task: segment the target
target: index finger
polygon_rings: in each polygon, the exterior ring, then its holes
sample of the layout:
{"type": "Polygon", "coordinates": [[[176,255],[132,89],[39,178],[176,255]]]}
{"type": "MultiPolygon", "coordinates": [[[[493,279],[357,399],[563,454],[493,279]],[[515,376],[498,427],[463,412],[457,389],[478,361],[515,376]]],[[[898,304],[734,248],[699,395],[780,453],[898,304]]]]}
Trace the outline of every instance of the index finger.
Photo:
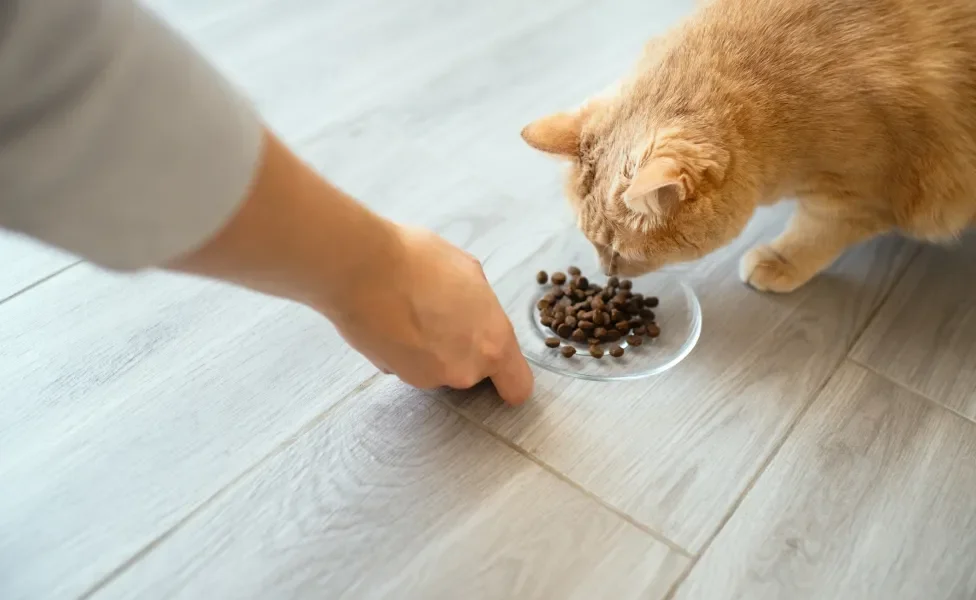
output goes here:
{"type": "Polygon", "coordinates": [[[522,354],[510,325],[507,329],[507,340],[500,358],[494,368],[490,378],[499,395],[508,405],[519,405],[523,403],[531,396],[534,385],[534,376],[525,358],[522,354]]]}

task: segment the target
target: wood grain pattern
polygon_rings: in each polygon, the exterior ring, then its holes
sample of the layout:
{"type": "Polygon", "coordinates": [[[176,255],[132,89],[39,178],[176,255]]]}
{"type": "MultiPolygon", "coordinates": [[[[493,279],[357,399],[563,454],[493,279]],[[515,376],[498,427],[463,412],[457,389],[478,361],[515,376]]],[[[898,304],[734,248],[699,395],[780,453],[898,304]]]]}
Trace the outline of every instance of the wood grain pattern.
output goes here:
{"type": "Polygon", "coordinates": [[[951,413],[853,363],[846,363],[834,376],[750,494],[678,590],[677,599],[903,600],[968,600],[976,596],[976,520],[971,505],[976,484],[976,425],[951,413]]]}
{"type": "Polygon", "coordinates": [[[462,409],[622,511],[691,552],[698,551],[722,521],[791,424],[844,357],[869,316],[907,262],[913,248],[896,239],[880,239],[847,255],[826,275],[790,297],[760,295],[739,284],[734,270],[736,254],[727,252],[700,266],[701,272],[691,275],[701,296],[705,322],[699,347],[679,366],[658,378],[623,384],[578,383],[547,375],[540,377],[533,402],[520,411],[500,410],[489,397],[448,394],[462,409]]]}
{"type": "Polygon", "coordinates": [[[0,257],[3,265],[0,269],[0,302],[41,280],[77,262],[77,259],[72,256],[39,244],[17,235],[0,231],[0,257]]]}
{"type": "Polygon", "coordinates": [[[95,597],[100,598],[412,598],[435,599],[476,598],[620,598],[662,598],[688,560],[592,501],[438,403],[389,379],[349,399],[344,405],[197,514],[188,523],[95,597]]]}
{"type": "Polygon", "coordinates": [[[156,275],[124,281],[82,265],[0,306],[0,378],[3,402],[0,419],[0,498],[0,596],[6,599],[74,597],[169,528],[316,415],[327,409],[374,372],[361,358],[345,350],[327,323],[310,310],[211,284],[156,275]]]}
{"type": "MultiPolygon", "coordinates": [[[[422,87],[437,75],[460,66],[489,49],[511,45],[510,38],[531,32],[535,37],[554,16],[572,11],[582,0],[537,3],[528,8],[518,0],[501,0],[489,3],[425,0],[393,5],[383,0],[257,0],[190,4],[182,0],[149,0],[148,4],[205,51],[232,80],[246,90],[269,123],[289,141],[296,142],[312,137],[323,127],[378,107],[394,105],[405,92],[422,87]]],[[[628,0],[622,6],[636,4],[628,0]]]]}
{"type": "Polygon", "coordinates": [[[971,418],[976,418],[976,305],[976,237],[970,236],[963,244],[952,248],[928,247],[920,254],[851,353],[852,358],[897,382],[971,418]]]}

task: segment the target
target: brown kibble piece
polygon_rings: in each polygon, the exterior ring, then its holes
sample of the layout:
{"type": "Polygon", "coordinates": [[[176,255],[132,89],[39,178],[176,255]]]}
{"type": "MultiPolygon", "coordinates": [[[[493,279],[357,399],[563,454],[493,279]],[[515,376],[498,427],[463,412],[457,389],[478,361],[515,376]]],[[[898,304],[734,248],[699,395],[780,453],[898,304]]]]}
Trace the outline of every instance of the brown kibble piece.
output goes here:
{"type": "Polygon", "coordinates": [[[572,332],[571,339],[576,342],[581,343],[585,342],[587,340],[587,336],[585,332],[581,329],[577,329],[572,332]]]}
{"type": "Polygon", "coordinates": [[[601,311],[597,311],[593,317],[593,321],[595,325],[600,326],[606,325],[609,321],[609,317],[606,312],[601,311]]]}
{"type": "Polygon", "coordinates": [[[552,327],[557,327],[561,325],[565,320],[566,316],[563,311],[556,311],[552,317],[552,327]]]}
{"type": "Polygon", "coordinates": [[[553,324],[553,320],[551,316],[544,316],[540,319],[540,323],[544,326],[547,327],[551,327],[553,324]]]}
{"type": "Polygon", "coordinates": [[[543,298],[538,301],[537,306],[537,307],[540,311],[545,310],[549,308],[551,304],[544,298],[543,298]]]}
{"type": "Polygon", "coordinates": [[[563,346],[560,351],[563,357],[568,358],[573,357],[576,353],[576,349],[572,346],[563,346]]]}
{"type": "Polygon", "coordinates": [[[640,346],[643,342],[643,338],[637,335],[631,335],[626,338],[628,345],[633,346],[640,346]]]}
{"type": "Polygon", "coordinates": [[[559,336],[565,339],[569,339],[574,329],[573,327],[565,323],[563,323],[557,327],[556,332],[559,336]]]}
{"type": "Polygon", "coordinates": [[[656,308],[659,304],[659,298],[652,296],[644,298],[643,305],[649,308],[656,308]]]}
{"type": "Polygon", "coordinates": [[[614,322],[619,322],[625,320],[626,318],[622,311],[618,309],[612,309],[610,315],[610,319],[614,322]]]}
{"type": "Polygon", "coordinates": [[[624,354],[624,349],[619,346],[615,346],[610,349],[609,353],[612,357],[617,358],[621,358],[624,354]]]}
{"type": "Polygon", "coordinates": [[[550,293],[545,294],[542,299],[543,300],[550,304],[550,305],[555,303],[557,299],[555,295],[555,294],[550,292],[550,293]]]}
{"type": "Polygon", "coordinates": [[[552,291],[550,292],[552,296],[556,299],[561,299],[565,294],[565,290],[560,286],[553,286],[552,291]]]}
{"type": "Polygon", "coordinates": [[[582,290],[588,290],[590,286],[589,280],[585,277],[580,276],[577,280],[577,287],[582,290]]]}
{"type": "Polygon", "coordinates": [[[625,279],[620,281],[619,286],[622,290],[628,290],[632,289],[633,283],[631,280],[625,279]]]}
{"type": "Polygon", "coordinates": [[[630,326],[631,329],[635,329],[644,325],[643,321],[639,318],[634,317],[636,318],[631,318],[628,322],[630,326]]]}
{"type": "Polygon", "coordinates": [[[542,285],[547,283],[548,279],[548,274],[544,271],[539,271],[536,276],[536,280],[538,284],[542,285]]]}
{"type": "Polygon", "coordinates": [[[633,330],[633,334],[635,335],[642,336],[647,334],[647,330],[646,326],[641,325],[643,326],[638,327],[633,330]]]}
{"type": "Polygon", "coordinates": [[[590,345],[597,345],[601,343],[601,340],[595,337],[591,337],[587,340],[590,345]]]}
{"type": "Polygon", "coordinates": [[[607,282],[607,286],[617,287],[620,283],[619,279],[615,276],[611,276],[608,280],[607,282]]]}
{"type": "Polygon", "coordinates": [[[578,321],[576,317],[571,315],[570,315],[568,316],[567,316],[564,322],[567,325],[574,328],[577,326],[578,321]]]}
{"type": "Polygon", "coordinates": [[[581,320],[578,324],[579,328],[585,331],[590,331],[594,329],[595,325],[591,321],[585,320],[581,320]]]}
{"type": "Polygon", "coordinates": [[[619,331],[615,330],[610,330],[605,337],[607,342],[618,342],[623,336],[619,331]]]}
{"type": "Polygon", "coordinates": [[[607,336],[608,332],[605,328],[601,327],[597,327],[593,332],[593,337],[598,338],[596,339],[601,339],[607,336]]]}
{"type": "Polygon", "coordinates": [[[545,340],[545,345],[550,348],[558,348],[561,344],[560,338],[552,337],[547,337],[545,340]]]}
{"type": "Polygon", "coordinates": [[[578,276],[581,274],[581,270],[578,267],[574,266],[570,266],[567,270],[568,274],[572,276],[578,276]]]}
{"type": "Polygon", "coordinates": [[[568,277],[564,273],[560,272],[554,272],[551,277],[551,281],[556,285],[562,285],[566,283],[568,277]]]}
{"type": "Polygon", "coordinates": [[[660,335],[661,331],[659,326],[653,323],[646,325],[647,331],[647,335],[652,338],[656,338],[660,335]]]}
{"type": "Polygon", "coordinates": [[[604,356],[604,352],[603,348],[598,345],[593,345],[589,347],[589,352],[592,357],[599,359],[604,356]]]}
{"type": "Polygon", "coordinates": [[[651,310],[647,308],[640,309],[640,317],[646,320],[653,321],[656,317],[655,313],[651,310]]]}
{"type": "Polygon", "coordinates": [[[631,328],[630,323],[623,321],[616,324],[616,330],[623,334],[625,334],[629,332],[631,328]]]}

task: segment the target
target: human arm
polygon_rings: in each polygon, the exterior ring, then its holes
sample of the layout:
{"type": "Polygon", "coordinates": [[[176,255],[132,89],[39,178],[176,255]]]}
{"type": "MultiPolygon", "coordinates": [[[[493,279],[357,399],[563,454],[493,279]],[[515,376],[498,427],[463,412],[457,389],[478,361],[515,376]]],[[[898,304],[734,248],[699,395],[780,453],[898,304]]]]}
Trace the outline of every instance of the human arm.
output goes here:
{"type": "Polygon", "coordinates": [[[308,304],[328,316],[349,342],[379,366],[415,385],[466,387],[490,375],[508,402],[524,401],[531,387],[531,375],[515,344],[510,325],[474,260],[429,233],[402,228],[377,216],[324,180],[269,134],[249,105],[192,48],[136,3],[107,0],[64,2],[17,0],[0,3],[0,224],[79,255],[104,267],[127,270],[158,266],[220,279],[308,304]],[[450,289],[452,294],[433,294],[432,289],[450,289]]]}

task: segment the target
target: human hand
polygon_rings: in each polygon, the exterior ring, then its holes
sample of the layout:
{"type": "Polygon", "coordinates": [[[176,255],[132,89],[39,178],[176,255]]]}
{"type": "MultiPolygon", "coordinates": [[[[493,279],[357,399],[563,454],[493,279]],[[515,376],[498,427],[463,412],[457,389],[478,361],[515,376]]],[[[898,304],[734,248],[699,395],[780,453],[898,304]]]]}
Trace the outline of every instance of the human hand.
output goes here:
{"type": "Polygon", "coordinates": [[[489,377],[503,400],[510,404],[522,404],[532,392],[533,375],[519,348],[511,324],[487,281],[477,260],[429,231],[397,226],[397,250],[385,264],[358,272],[340,297],[333,298],[325,311],[347,342],[385,372],[395,374],[403,381],[418,388],[449,387],[466,390],[489,377]]]}

